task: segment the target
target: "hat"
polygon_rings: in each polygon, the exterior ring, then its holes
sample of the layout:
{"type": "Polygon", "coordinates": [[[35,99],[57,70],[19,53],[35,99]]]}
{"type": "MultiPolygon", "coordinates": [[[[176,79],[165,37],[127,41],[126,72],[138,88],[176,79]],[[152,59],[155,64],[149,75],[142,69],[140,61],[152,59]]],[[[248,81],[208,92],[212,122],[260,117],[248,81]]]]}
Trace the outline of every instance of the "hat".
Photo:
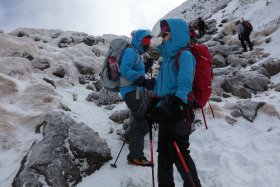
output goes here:
{"type": "Polygon", "coordinates": [[[142,45],[150,45],[151,43],[151,36],[147,36],[143,38],[142,41],[142,45]]]}

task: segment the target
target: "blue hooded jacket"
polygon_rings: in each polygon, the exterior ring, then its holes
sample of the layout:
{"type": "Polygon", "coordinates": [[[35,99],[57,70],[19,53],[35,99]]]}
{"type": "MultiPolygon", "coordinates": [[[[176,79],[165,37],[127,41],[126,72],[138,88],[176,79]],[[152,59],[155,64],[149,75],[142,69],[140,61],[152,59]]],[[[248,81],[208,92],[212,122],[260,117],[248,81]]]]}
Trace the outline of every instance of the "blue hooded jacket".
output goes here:
{"type": "MultiPolygon", "coordinates": [[[[169,24],[170,30],[171,35],[169,40],[161,44],[158,48],[161,55],[162,55],[163,61],[161,65],[159,73],[157,77],[156,85],[154,91],[154,95],[162,97],[167,96],[174,95],[178,97],[185,103],[187,103],[188,95],[192,90],[192,85],[194,77],[195,67],[196,62],[194,57],[190,52],[185,50],[181,54],[179,58],[179,68],[176,66],[175,61],[176,56],[180,50],[188,45],[190,39],[189,32],[189,28],[187,23],[181,19],[166,19],[165,21],[169,24]]],[[[162,19],[161,24],[162,24],[162,19]]]]}
{"type": "MultiPolygon", "coordinates": [[[[133,48],[130,47],[124,50],[120,67],[120,71],[122,76],[128,80],[128,81],[133,82],[141,75],[145,77],[145,67],[142,58],[139,56],[144,53],[143,47],[141,45],[143,38],[147,36],[150,36],[150,33],[145,30],[138,30],[134,32],[134,35],[131,43],[133,47],[133,48]]],[[[120,93],[122,98],[124,99],[126,94],[129,92],[136,90],[137,86],[132,84],[132,85],[120,88],[120,93]]],[[[143,87],[141,90],[143,91],[143,87]]]]}

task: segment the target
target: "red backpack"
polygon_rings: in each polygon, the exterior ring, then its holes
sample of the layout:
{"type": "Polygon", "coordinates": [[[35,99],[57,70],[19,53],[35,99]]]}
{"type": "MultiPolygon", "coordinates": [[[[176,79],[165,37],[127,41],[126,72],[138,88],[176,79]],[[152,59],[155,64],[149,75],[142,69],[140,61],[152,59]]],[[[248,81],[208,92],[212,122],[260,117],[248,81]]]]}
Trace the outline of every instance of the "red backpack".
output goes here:
{"type": "MultiPolygon", "coordinates": [[[[188,96],[188,100],[193,101],[194,103],[195,108],[200,108],[202,111],[203,116],[206,129],[207,129],[207,126],[204,113],[203,108],[209,100],[210,96],[212,92],[212,88],[211,86],[213,78],[212,61],[212,57],[210,52],[209,51],[208,47],[202,44],[192,44],[185,48],[180,50],[179,52],[176,56],[176,60],[175,62],[177,67],[179,68],[179,58],[181,54],[184,50],[187,50],[191,52],[195,58],[196,62],[195,70],[195,74],[193,82],[192,91],[188,96]]],[[[214,118],[214,114],[211,106],[209,103],[213,116],[214,118]]]]}
{"type": "Polygon", "coordinates": [[[242,21],[242,23],[241,23],[245,30],[251,33],[253,30],[253,28],[250,22],[248,21],[242,21]]]}

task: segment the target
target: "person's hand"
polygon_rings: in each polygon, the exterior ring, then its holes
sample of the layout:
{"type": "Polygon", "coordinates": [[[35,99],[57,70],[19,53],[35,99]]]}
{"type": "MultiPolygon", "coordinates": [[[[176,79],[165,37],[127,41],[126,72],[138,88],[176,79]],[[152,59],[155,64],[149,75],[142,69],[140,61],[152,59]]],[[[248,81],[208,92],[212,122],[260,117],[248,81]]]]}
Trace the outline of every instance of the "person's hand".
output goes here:
{"type": "Polygon", "coordinates": [[[150,96],[148,105],[145,115],[146,119],[149,123],[153,123],[155,115],[156,109],[156,107],[159,101],[160,101],[160,97],[151,97],[150,96]]]}
{"type": "Polygon", "coordinates": [[[170,103],[174,105],[175,107],[180,108],[184,107],[185,103],[178,97],[174,95],[175,96],[170,96],[168,99],[170,103]]]}
{"type": "Polygon", "coordinates": [[[153,90],[155,86],[156,82],[156,79],[154,78],[150,79],[146,79],[144,82],[144,87],[149,90],[153,90]]]}
{"type": "Polygon", "coordinates": [[[143,87],[145,81],[145,77],[141,75],[134,81],[134,84],[139,87],[143,87]]]}
{"type": "Polygon", "coordinates": [[[150,57],[148,59],[147,57],[146,64],[148,67],[152,67],[153,65],[154,59],[150,57]]]}
{"type": "Polygon", "coordinates": [[[146,72],[153,66],[154,60],[153,58],[147,58],[146,62],[145,63],[145,72],[146,72]]]}

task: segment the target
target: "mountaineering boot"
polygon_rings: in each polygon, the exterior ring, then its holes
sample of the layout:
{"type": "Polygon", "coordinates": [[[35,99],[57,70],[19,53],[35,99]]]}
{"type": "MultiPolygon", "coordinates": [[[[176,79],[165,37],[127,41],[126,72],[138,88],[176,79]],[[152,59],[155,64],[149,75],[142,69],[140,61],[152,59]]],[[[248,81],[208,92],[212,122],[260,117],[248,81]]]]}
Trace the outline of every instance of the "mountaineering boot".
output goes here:
{"type": "Polygon", "coordinates": [[[248,50],[246,49],[244,49],[243,52],[248,52],[248,50]]]}
{"type": "Polygon", "coordinates": [[[128,163],[129,165],[142,166],[152,166],[152,162],[148,160],[144,157],[137,159],[128,159],[128,163]]]}

